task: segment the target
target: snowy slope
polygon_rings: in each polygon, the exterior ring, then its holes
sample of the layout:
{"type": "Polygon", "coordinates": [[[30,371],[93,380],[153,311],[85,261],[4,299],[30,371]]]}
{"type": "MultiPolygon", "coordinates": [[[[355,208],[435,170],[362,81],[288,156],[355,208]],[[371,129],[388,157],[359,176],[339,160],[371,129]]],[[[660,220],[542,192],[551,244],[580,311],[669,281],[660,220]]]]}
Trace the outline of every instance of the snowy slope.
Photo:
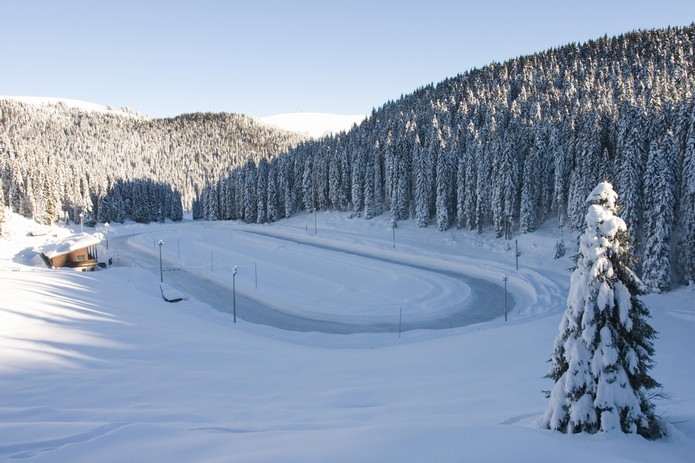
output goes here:
{"type": "MultiPolygon", "coordinates": [[[[335,212],[316,216],[301,215],[271,225],[246,225],[229,222],[112,225],[109,238],[115,266],[106,271],[87,273],[33,268],[31,248],[67,231],[57,229],[44,236],[30,236],[31,224],[15,216],[5,228],[13,239],[0,241],[0,462],[26,458],[36,462],[206,461],[211,462],[493,461],[580,462],[688,462],[695,451],[695,359],[692,340],[695,318],[692,289],[645,298],[653,313],[653,326],[659,331],[653,375],[671,396],[657,403],[659,413],[673,425],[673,437],[656,443],[628,435],[566,435],[536,428],[534,423],[548,404],[541,391],[551,386],[544,377],[564,303],[570,258],[553,260],[553,244],[561,235],[551,227],[519,238],[520,266],[515,270],[513,243],[455,229],[444,233],[401,222],[394,239],[386,217],[355,221],[335,212]],[[396,304],[408,305],[407,315],[448,305],[462,289],[461,283],[429,272],[412,272],[375,259],[350,257],[317,244],[415,260],[431,267],[459,266],[495,282],[508,275],[510,291],[518,302],[505,324],[501,315],[492,321],[454,329],[342,335],[288,331],[238,320],[191,297],[174,305],[161,300],[157,240],[162,239],[165,286],[182,265],[197,279],[229,285],[232,265],[238,265],[236,291],[293,311],[307,310],[306,301],[325,300],[324,315],[393,316],[396,304]],[[134,260],[128,257],[127,241],[140,251],[134,260]]],[[[565,233],[568,246],[575,238],[565,233]]]]}
{"type": "Polygon", "coordinates": [[[300,133],[315,138],[320,138],[324,136],[350,130],[354,124],[358,124],[365,119],[365,115],[341,115],[321,113],[292,113],[282,114],[258,118],[265,123],[286,130],[300,133]]]}

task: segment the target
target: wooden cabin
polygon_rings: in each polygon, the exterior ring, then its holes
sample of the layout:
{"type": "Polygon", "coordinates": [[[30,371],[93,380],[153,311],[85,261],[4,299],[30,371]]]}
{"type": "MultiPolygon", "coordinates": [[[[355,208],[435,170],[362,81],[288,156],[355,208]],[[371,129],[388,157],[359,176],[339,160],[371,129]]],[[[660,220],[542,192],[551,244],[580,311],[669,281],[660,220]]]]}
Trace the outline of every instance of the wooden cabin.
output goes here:
{"type": "Polygon", "coordinates": [[[66,267],[87,271],[95,270],[98,264],[98,258],[97,247],[100,243],[100,239],[91,234],[83,233],[79,233],[67,237],[56,243],[44,246],[40,250],[42,256],[48,265],[53,268],[66,267]]]}

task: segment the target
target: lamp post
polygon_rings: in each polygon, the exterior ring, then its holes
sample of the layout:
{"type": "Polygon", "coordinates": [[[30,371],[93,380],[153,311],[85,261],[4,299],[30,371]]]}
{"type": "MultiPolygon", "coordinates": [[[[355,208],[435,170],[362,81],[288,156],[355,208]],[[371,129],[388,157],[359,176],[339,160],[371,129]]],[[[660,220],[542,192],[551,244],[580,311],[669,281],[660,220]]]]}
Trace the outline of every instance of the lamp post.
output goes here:
{"type": "Polygon", "coordinates": [[[160,283],[163,283],[163,276],[162,257],[162,247],[164,243],[163,240],[159,240],[158,244],[159,246],[159,250],[160,270],[160,283]]]}
{"type": "Polygon", "coordinates": [[[108,222],[107,221],[104,225],[106,236],[106,243],[107,251],[109,248],[109,242],[108,238],[109,228],[110,226],[108,222]]]}
{"type": "Polygon", "coordinates": [[[84,212],[80,212],[79,217],[80,217],[80,221],[81,233],[83,233],[83,228],[84,216],[84,212]]]}
{"type": "Polygon", "coordinates": [[[233,268],[233,319],[235,324],[236,322],[236,306],[235,287],[235,277],[237,273],[237,268],[236,264],[233,268]]]}
{"type": "Polygon", "coordinates": [[[508,277],[505,276],[503,279],[504,281],[504,313],[505,323],[507,320],[507,283],[508,277]]]}

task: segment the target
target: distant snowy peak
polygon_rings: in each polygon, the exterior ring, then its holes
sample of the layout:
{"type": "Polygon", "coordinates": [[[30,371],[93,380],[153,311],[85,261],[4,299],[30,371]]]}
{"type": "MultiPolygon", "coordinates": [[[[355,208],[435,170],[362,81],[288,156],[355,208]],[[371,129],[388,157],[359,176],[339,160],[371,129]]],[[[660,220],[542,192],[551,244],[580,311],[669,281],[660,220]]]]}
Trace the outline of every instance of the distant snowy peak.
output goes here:
{"type": "Polygon", "coordinates": [[[120,109],[89,102],[78,100],[63,98],[47,97],[25,96],[0,96],[0,100],[5,99],[17,101],[21,103],[38,106],[55,107],[63,107],[69,109],[76,109],[87,112],[93,112],[106,113],[141,118],[147,118],[147,116],[141,114],[130,108],[125,107],[120,109]]]}
{"type": "Polygon", "coordinates": [[[321,113],[289,113],[257,118],[264,123],[285,130],[300,133],[313,138],[320,138],[324,136],[350,130],[354,124],[358,124],[363,121],[366,117],[365,115],[341,115],[321,113]]]}

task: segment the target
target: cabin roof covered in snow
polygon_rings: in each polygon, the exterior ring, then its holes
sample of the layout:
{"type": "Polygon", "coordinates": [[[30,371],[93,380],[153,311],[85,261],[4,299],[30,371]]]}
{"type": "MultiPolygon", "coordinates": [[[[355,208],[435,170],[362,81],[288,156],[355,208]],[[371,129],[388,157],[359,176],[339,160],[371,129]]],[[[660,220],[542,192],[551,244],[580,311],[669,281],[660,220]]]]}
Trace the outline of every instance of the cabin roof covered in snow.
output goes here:
{"type": "Polygon", "coordinates": [[[92,234],[84,233],[78,233],[66,237],[55,243],[45,245],[38,249],[43,254],[50,259],[81,249],[99,244],[101,240],[92,234]]]}

